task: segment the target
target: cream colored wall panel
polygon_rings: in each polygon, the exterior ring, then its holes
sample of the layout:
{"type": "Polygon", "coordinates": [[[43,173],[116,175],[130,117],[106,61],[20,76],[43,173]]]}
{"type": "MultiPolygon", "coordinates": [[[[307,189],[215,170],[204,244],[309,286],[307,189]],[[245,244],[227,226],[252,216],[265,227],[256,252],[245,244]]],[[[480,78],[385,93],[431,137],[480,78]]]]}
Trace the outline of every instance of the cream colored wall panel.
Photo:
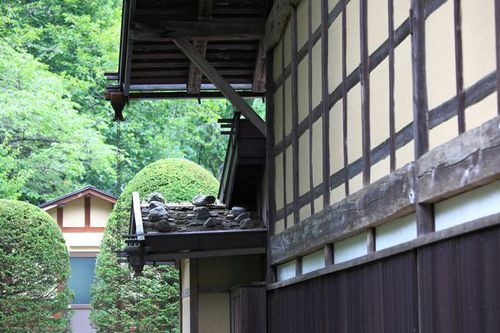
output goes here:
{"type": "Polygon", "coordinates": [[[328,71],[329,87],[330,93],[334,90],[341,84],[342,80],[342,15],[339,15],[332,24],[329,28],[328,39],[328,46],[329,52],[328,61],[328,71]]]}
{"type": "Polygon", "coordinates": [[[294,214],[293,212],[291,213],[287,216],[285,225],[285,229],[287,229],[294,225],[294,214]]]}
{"type": "Polygon", "coordinates": [[[285,230],[285,228],[284,219],[280,219],[282,220],[276,221],[274,228],[274,234],[277,234],[285,230]]]}
{"type": "Polygon", "coordinates": [[[346,23],[347,29],[346,43],[347,53],[347,76],[355,69],[359,66],[360,62],[360,9],[359,0],[351,0],[347,6],[347,19],[346,23]]]}
{"type": "Polygon", "coordinates": [[[322,128],[322,117],[313,124],[313,146],[312,158],[313,164],[313,185],[314,187],[318,185],[322,182],[323,178],[322,147],[323,143],[322,128]]]}
{"type": "Polygon", "coordinates": [[[284,181],[283,166],[283,154],[279,154],[275,159],[275,200],[276,210],[279,210],[283,208],[284,204],[283,181],[284,181]]]}
{"type": "Polygon", "coordinates": [[[411,40],[408,36],[395,50],[395,84],[394,91],[395,113],[395,130],[397,132],[413,121],[413,95],[412,74],[411,51],[411,40]]]}
{"type": "Polygon", "coordinates": [[[74,200],[64,205],[63,212],[63,227],[85,227],[85,217],[84,198],[82,197],[74,200]]]}
{"type": "Polygon", "coordinates": [[[396,150],[396,168],[399,168],[410,162],[414,161],[414,142],[413,140],[408,143],[399,149],[396,150]]]}
{"type": "Polygon", "coordinates": [[[314,109],[321,101],[322,97],[322,84],[321,61],[321,44],[319,40],[313,47],[312,52],[313,65],[312,66],[313,69],[312,74],[312,105],[314,109]]]}
{"type": "Polygon", "coordinates": [[[428,99],[429,110],[439,105],[455,95],[455,60],[454,37],[453,2],[449,0],[433,13],[426,21],[426,55],[428,99]]]}
{"type": "Polygon", "coordinates": [[[335,243],[334,246],[334,263],[338,263],[347,261],[367,254],[367,236],[366,232],[364,232],[359,234],[335,243]]]}
{"type": "Polygon", "coordinates": [[[302,257],[302,274],[306,274],[313,271],[324,268],[325,266],[325,257],[324,252],[323,250],[319,250],[308,255],[302,257]]]}
{"type": "Polygon", "coordinates": [[[309,94],[308,89],[309,85],[308,70],[308,55],[298,64],[298,123],[302,122],[309,114],[309,107],[308,98],[309,94]]]}
{"type": "Polygon", "coordinates": [[[190,263],[189,259],[181,259],[180,265],[181,271],[181,288],[185,289],[189,289],[190,287],[190,263]]]}
{"type": "Polygon", "coordinates": [[[48,213],[57,223],[57,208],[53,208],[51,209],[46,211],[46,213],[48,213]]]}
{"type": "Polygon", "coordinates": [[[190,297],[187,297],[182,299],[182,317],[181,321],[182,327],[182,332],[185,333],[190,333],[190,297]]]}
{"type": "Polygon", "coordinates": [[[309,131],[306,131],[303,135],[299,137],[299,195],[302,195],[309,191],[310,187],[310,169],[309,165],[310,160],[309,151],[309,131]]]}
{"type": "Polygon", "coordinates": [[[337,187],[330,192],[330,203],[333,204],[340,201],[345,198],[345,188],[344,184],[341,184],[341,185],[337,187]]]}
{"type": "Polygon", "coordinates": [[[361,173],[356,176],[350,179],[349,182],[349,193],[352,194],[358,191],[363,188],[363,180],[362,173],[361,173]]]}
{"type": "Polygon", "coordinates": [[[389,156],[384,159],[371,166],[371,181],[372,183],[389,174],[390,172],[390,158],[389,156]]]}
{"type": "Polygon", "coordinates": [[[342,105],[343,101],[339,100],[330,110],[330,114],[329,118],[330,124],[329,142],[330,150],[330,171],[332,175],[339,170],[343,168],[344,164],[343,153],[343,124],[342,105]]]}
{"type": "Polygon", "coordinates": [[[389,138],[390,133],[389,126],[389,71],[388,60],[386,59],[378,66],[373,70],[370,76],[370,124],[371,146],[371,150],[389,138]]]}
{"type": "Polygon", "coordinates": [[[320,195],[319,197],[314,200],[315,213],[319,212],[324,209],[323,204],[323,195],[320,195]]]}
{"type": "Polygon", "coordinates": [[[275,81],[281,74],[282,72],[282,50],[283,44],[281,40],[275,47],[273,51],[273,77],[275,81]]]}
{"type": "Polygon", "coordinates": [[[367,0],[368,12],[368,48],[369,54],[372,54],[382,43],[388,39],[388,0],[367,0]]]}
{"type": "Polygon", "coordinates": [[[457,117],[455,116],[448,120],[435,127],[429,131],[429,149],[432,149],[452,139],[458,135],[458,126],[457,117]]]}
{"type": "Polygon", "coordinates": [[[308,39],[308,0],[303,0],[298,4],[297,9],[297,42],[299,50],[305,45],[308,39]]]}
{"type": "Polygon", "coordinates": [[[293,160],[293,150],[292,146],[289,146],[286,151],[286,202],[289,203],[293,202],[293,175],[294,171],[293,160]]]}
{"type": "Polygon", "coordinates": [[[285,94],[284,98],[285,108],[284,112],[285,131],[285,135],[287,135],[291,133],[292,129],[292,97],[291,99],[292,88],[291,90],[292,85],[291,83],[292,81],[290,76],[285,82],[285,94]]]}
{"type": "Polygon", "coordinates": [[[296,260],[293,260],[277,266],[277,280],[278,282],[290,279],[296,276],[296,260]]]}
{"type": "Polygon", "coordinates": [[[291,61],[291,51],[292,53],[291,46],[291,15],[285,27],[283,38],[284,46],[284,62],[285,68],[290,65],[291,61]]]}
{"type": "Polygon", "coordinates": [[[498,113],[497,108],[497,94],[493,93],[481,101],[471,106],[465,110],[466,129],[468,130],[476,127],[482,124],[488,120],[496,117],[498,113]]]}
{"type": "Polygon", "coordinates": [[[383,224],[377,227],[375,232],[376,238],[376,249],[377,251],[385,249],[411,240],[417,238],[417,229],[416,218],[415,213],[399,218],[383,224]]]}
{"type": "Polygon", "coordinates": [[[410,2],[410,0],[395,0],[394,3],[394,24],[395,28],[399,27],[405,20],[409,18],[410,2]]]}
{"type": "MultiPolygon", "coordinates": [[[[321,0],[311,0],[312,2],[312,30],[313,32],[320,27],[321,21],[321,0]]],[[[303,2],[306,0],[302,0],[303,2]]]]}
{"type": "Polygon", "coordinates": [[[299,213],[300,217],[300,221],[302,221],[311,216],[311,206],[310,204],[306,204],[305,206],[300,209],[299,213]]]}
{"type": "Polygon", "coordinates": [[[111,203],[102,199],[94,197],[91,197],[91,212],[90,221],[91,227],[105,227],[111,213],[113,206],[111,203]]]}
{"type": "Polygon", "coordinates": [[[283,136],[283,102],[282,95],[283,97],[281,86],[276,92],[274,95],[274,126],[275,142],[277,143],[281,141],[283,136]]]}
{"type": "Polygon", "coordinates": [[[337,4],[340,0],[328,0],[328,9],[330,13],[332,10],[337,4]]]}
{"type": "Polygon", "coordinates": [[[230,333],[230,300],[229,293],[200,293],[198,301],[198,333],[211,333],[215,332],[226,333],[230,333]]]}
{"type": "Polygon", "coordinates": [[[348,159],[350,163],[358,159],[362,156],[362,134],[361,111],[361,99],[360,84],[358,84],[349,91],[347,97],[348,102],[347,121],[348,126],[347,133],[348,159]]]}
{"type": "Polygon", "coordinates": [[[62,233],[67,246],[70,250],[74,247],[81,248],[91,248],[98,249],[100,245],[102,239],[103,233],[101,232],[86,232],[78,233],[74,232],[68,233],[62,233]]]}
{"type": "Polygon", "coordinates": [[[464,0],[462,3],[462,31],[464,75],[464,86],[468,87],[495,70],[496,66],[495,53],[495,9],[493,0],[464,0]]]}

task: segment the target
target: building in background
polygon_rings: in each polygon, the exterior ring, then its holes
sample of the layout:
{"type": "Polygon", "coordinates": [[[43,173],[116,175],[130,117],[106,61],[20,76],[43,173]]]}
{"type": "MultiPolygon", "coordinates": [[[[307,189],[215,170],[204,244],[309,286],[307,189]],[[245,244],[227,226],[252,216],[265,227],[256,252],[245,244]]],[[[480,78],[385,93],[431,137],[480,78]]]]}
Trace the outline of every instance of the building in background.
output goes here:
{"type": "Polygon", "coordinates": [[[74,294],[74,298],[71,307],[73,311],[72,318],[72,332],[77,333],[86,333],[92,331],[89,318],[90,306],[90,290],[94,275],[95,262],[104,230],[116,200],[115,197],[92,186],[87,186],[83,188],[46,202],[39,206],[56,220],[63,233],[70,257],[71,269],[71,275],[69,281],[69,285],[74,294]]]}

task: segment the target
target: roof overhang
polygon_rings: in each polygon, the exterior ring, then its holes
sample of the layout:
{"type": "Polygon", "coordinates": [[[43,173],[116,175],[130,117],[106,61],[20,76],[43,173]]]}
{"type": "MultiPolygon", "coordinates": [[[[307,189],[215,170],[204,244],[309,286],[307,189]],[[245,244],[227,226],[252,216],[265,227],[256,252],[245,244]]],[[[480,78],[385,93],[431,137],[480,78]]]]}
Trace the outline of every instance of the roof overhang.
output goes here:
{"type": "Polygon", "coordinates": [[[93,196],[104,200],[112,204],[115,204],[117,200],[115,196],[98,189],[93,186],[87,186],[75,191],[46,202],[38,206],[40,208],[46,211],[51,209],[65,204],[76,199],[88,196],[93,196]]]}

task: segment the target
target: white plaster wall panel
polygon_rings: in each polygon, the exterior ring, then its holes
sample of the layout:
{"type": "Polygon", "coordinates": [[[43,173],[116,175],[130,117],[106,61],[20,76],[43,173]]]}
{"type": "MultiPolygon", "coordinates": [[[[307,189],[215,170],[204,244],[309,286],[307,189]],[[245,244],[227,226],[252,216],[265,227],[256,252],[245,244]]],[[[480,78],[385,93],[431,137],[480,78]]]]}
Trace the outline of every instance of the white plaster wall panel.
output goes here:
{"type": "Polygon", "coordinates": [[[399,168],[413,161],[414,161],[414,142],[413,140],[408,143],[399,149],[396,150],[396,168],[399,168]]]}
{"type": "Polygon", "coordinates": [[[315,252],[308,255],[302,257],[302,274],[306,274],[308,273],[325,267],[325,257],[323,249],[315,252]]]}
{"type": "Polygon", "coordinates": [[[320,195],[319,197],[314,200],[314,204],[315,212],[316,213],[322,210],[323,210],[323,195],[320,195]]]}
{"type": "Polygon", "coordinates": [[[329,88],[330,92],[334,91],[337,87],[341,85],[342,79],[342,15],[338,15],[334,21],[329,28],[328,37],[328,47],[329,51],[328,60],[328,70],[329,88]]]}
{"type": "Polygon", "coordinates": [[[409,18],[410,4],[410,0],[394,0],[393,4],[394,12],[394,24],[395,28],[399,27],[405,20],[409,18]]]}
{"type": "Polygon", "coordinates": [[[495,48],[495,9],[493,0],[462,0],[462,32],[464,75],[464,86],[468,87],[495,70],[496,66],[496,62],[495,57],[496,53],[495,48]]]}
{"type": "Polygon", "coordinates": [[[322,118],[319,118],[313,125],[313,152],[312,156],[313,160],[313,186],[315,187],[321,183],[323,179],[322,159],[322,146],[323,142],[322,131],[322,118]]]}
{"type": "Polygon", "coordinates": [[[211,333],[215,332],[226,333],[230,333],[230,298],[228,293],[200,293],[198,301],[198,333],[211,333]]]}
{"type": "Polygon", "coordinates": [[[274,228],[274,234],[277,234],[285,230],[284,219],[280,219],[282,220],[276,221],[274,228]]]}
{"type": "Polygon", "coordinates": [[[287,229],[293,226],[294,224],[294,214],[293,212],[291,213],[287,216],[285,228],[287,228],[287,229]]]}
{"type": "Polygon", "coordinates": [[[283,154],[279,154],[275,159],[275,204],[276,210],[279,210],[283,208],[284,204],[284,199],[283,186],[284,182],[283,165],[283,154]]]}
{"type": "Polygon", "coordinates": [[[280,41],[275,47],[273,53],[273,79],[276,80],[278,79],[282,72],[282,51],[283,43],[281,39],[280,41]]]}
{"type": "Polygon", "coordinates": [[[500,180],[493,183],[459,195],[435,204],[435,227],[436,231],[445,229],[483,217],[498,213],[500,212],[500,180]]]}
{"type": "Polygon", "coordinates": [[[404,127],[413,121],[413,94],[412,75],[411,52],[411,40],[408,36],[395,50],[394,63],[395,61],[395,69],[394,76],[395,82],[394,91],[395,113],[395,129],[397,133],[399,131],[404,127]]]}
{"type": "Polygon", "coordinates": [[[312,30],[313,32],[320,27],[321,21],[321,0],[310,0],[312,1],[311,6],[312,4],[312,30]]]}
{"type": "Polygon", "coordinates": [[[372,183],[380,179],[389,174],[390,174],[390,157],[388,156],[382,160],[371,166],[371,183],[372,183]]]}
{"type": "Polygon", "coordinates": [[[91,212],[90,221],[91,227],[105,227],[111,213],[113,205],[109,202],[105,200],[95,197],[91,197],[91,212]]]}
{"type": "Polygon", "coordinates": [[[328,0],[328,9],[330,13],[336,5],[337,5],[340,0],[328,0]]]}
{"type": "Polygon", "coordinates": [[[343,150],[343,123],[342,106],[343,100],[339,100],[330,110],[329,118],[330,124],[329,142],[330,150],[330,171],[332,175],[344,167],[343,150]]]}
{"type": "Polygon", "coordinates": [[[383,62],[372,71],[370,75],[370,126],[371,150],[389,138],[389,72],[388,59],[386,58],[383,62]]]}
{"type": "Polygon", "coordinates": [[[346,24],[347,28],[346,37],[347,65],[347,75],[351,74],[351,72],[359,66],[360,62],[360,7],[359,0],[351,0],[347,6],[347,15],[346,24]]]}
{"type": "Polygon", "coordinates": [[[429,109],[436,107],[455,95],[455,54],[454,37],[453,1],[446,2],[427,18],[425,27],[426,31],[426,67],[428,99],[429,109]]]}
{"type": "Polygon", "coordinates": [[[298,64],[298,122],[300,123],[308,116],[309,112],[309,100],[308,96],[309,96],[308,88],[310,84],[308,76],[308,55],[298,64]]]}
{"type": "Polygon", "coordinates": [[[299,195],[302,195],[306,193],[310,190],[310,165],[309,146],[309,131],[307,131],[299,137],[299,195]]]}
{"type": "Polygon", "coordinates": [[[102,238],[102,233],[85,232],[81,233],[69,233],[67,232],[62,234],[69,249],[74,247],[78,247],[82,248],[83,247],[88,248],[90,247],[95,248],[99,248],[102,238]]]}
{"type": "Polygon", "coordinates": [[[286,202],[289,203],[293,202],[293,176],[294,172],[293,157],[293,150],[292,146],[288,146],[290,147],[286,149],[286,202]]]}
{"type": "Polygon", "coordinates": [[[63,227],[85,227],[85,213],[84,198],[82,197],[74,200],[64,205],[63,212],[63,227]]]}
{"type": "Polygon", "coordinates": [[[290,65],[291,61],[291,51],[292,53],[291,46],[291,16],[290,16],[286,25],[285,28],[283,36],[284,58],[284,62],[285,68],[290,65]]]}
{"type": "Polygon", "coordinates": [[[312,65],[313,69],[312,74],[312,105],[314,109],[321,101],[322,95],[322,84],[321,61],[321,43],[319,39],[314,45],[312,51],[312,65]]]}
{"type": "Polygon", "coordinates": [[[330,191],[330,203],[333,204],[338,202],[345,198],[345,186],[346,185],[342,184],[330,191]]]}
{"type": "Polygon", "coordinates": [[[414,213],[409,215],[399,218],[381,225],[377,227],[375,232],[376,238],[375,242],[377,251],[385,249],[411,240],[417,238],[417,230],[416,217],[414,213]]]}
{"type": "Polygon", "coordinates": [[[497,94],[493,93],[481,101],[471,106],[465,110],[466,130],[472,129],[481,125],[485,122],[497,116],[498,115],[497,106],[497,94]]]}
{"type": "Polygon", "coordinates": [[[368,24],[367,28],[368,32],[368,48],[369,54],[372,54],[382,43],[388,39],[388,0],[367,0],[368,12],[368,19],[367,17],[368,24]]]}
{"type": "Polygon", "coordinates": [[[301,208],[299,212],[300,217],[300,221],[302,221],[311,216],[311,205],[309,204],[307,204],[301,208]]]}
{"type": "Polygon", "coordinates": [[[296,276],[296,262],[297,261],[293,260],[277,266],[277,281],[283,281],[292,278],[296,276]]]}
{"type": "Polygon", "coordinates": [[[455,116],[440,124],[429,131],[429,149],[432,149],[452,139],[458,135],[458,126],[457,117],[455,116]]]}
{"type": "Polygon", "coordinates": [[[364,232],[359,234],[335,243],[334,246],[334,263],[339,263],[347,261],[367,254],[367,236],[366,232],[364,232]]]}
{"type": "Polygon", "coordinates": [[[347,132],[348,158],[350,164],[362,156],[362,135],[361,112],[361,96],[360,83],[355,86],[348,92],[347,103],[348,101],[347,123],[348,127],[347,132]]]}
{"type": "Polygon", "coordinates": [[[308,0],[302,0],[297,7],[297,42],[299,50],[305,45],[308,39],[308,0]]]}
{"type": "Polygon", "coordinates": [[[274,125],[275,143],[279,143],[282,139],[283,133],[283,96],[282,89],[283,88],[279,87],[274,95],[274,125]]]}
{"type": "Polygon", "coordinates": [[[287,135],[291,133],[292,129],[292,100],[291,95],[292,97],[292,91],[291,86],[292,88],[292,83],[291,76],[289,76],[289,77],[285,82],[285,93],[284,98],[285,108],[284,112],[285,131],[285,135],[287,135]]]}
{"type": "Polygon", "coordinates": [[[352,194],[358,191],[363,188],[363,178],[362,173],[359,174],[349,180],[349,190],[350,194],[352,194]]]}

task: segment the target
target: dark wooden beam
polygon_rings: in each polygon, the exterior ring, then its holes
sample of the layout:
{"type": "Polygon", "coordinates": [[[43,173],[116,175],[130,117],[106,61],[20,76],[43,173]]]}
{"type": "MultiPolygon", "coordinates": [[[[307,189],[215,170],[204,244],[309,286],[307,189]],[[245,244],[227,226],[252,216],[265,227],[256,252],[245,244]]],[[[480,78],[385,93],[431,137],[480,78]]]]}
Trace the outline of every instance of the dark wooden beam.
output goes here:
{"type": "Polygon", "coordinates": [[[313,62],[312,57],[313,40],[312,31],[312,0],[308,0],[308,26],[307,24],[308,35],[307,48],[309,56],[308,59],[308,113],[309,147],[309,187],[311,211],[312,216],[315,212],[315,199],[313,190],[314,186],[313,156],[313,101],[312,96],[313,92],[312,85],[313,62]]]}
{"type": "Polygon", "coordinates": [[[334,264],[334,248],[332,243],[329,243],[324,246],[325,264],[325,266],[330,266],[334,264]]]}
{"type": "Polygon", "coordinates": [[[347,4],[346,0],[341,0],[343,4],[342,11],[342,81],[341,85],[342,93],[342,117],[343,139],[343,158],[344,166],[343,170],[344,182],[344,187],[345,195],[347,196],[350,194],[349,183],[348,167],[349,163],[348,156],[348,144],[347,140],[348,134],[348,123],[347,118],[348,106],[347,91],[348,93],[347,78],[347,11],[347,4]]]}
{"type": "Polygon", "coordinates": [[[394,95],[395,85],[395,74],[394,29],[394,0],[388,0],[388,42],[389,50],[388,54],[389,70],[389,129],[390,171],[392,172],[396,169],[396,165],[395,128],[395,99],[394,95]]]}
{"type": "Polygon", "coordinates": [[[361,111],[362,145],[363,175],[363,185],[365,186],[370,183],[370,173],[371,169],[370,154],[370,83],[369,62],[368,39],[368,0],[360,0],[360,57],[361,61],[360,70],[361,98],[361,111]]]}
{"type": "Polygon", "coordinates": [[[125,23],[127,27],[127,32],[125,42],[124,40],[125,45],[124,52],[125,52],[124,71],[124,77],[122,83],[121,81],[123,94],[126,98],[128,96],[129,92],[131,77],[132,58],[133,46],[134,41],[131,37],[130,30],[132,26],[132,19],[134,15],[136,4],[136,0],[129,0],[128,4],[127,19],[125,23]]]}
{"type": "Polygon", "coordinates": [[[266,74],[265,59],[264,57],[265,55],[262,42],[259,42],[259,46],[256,59],[255,64],[253,75],[253,79],[252,90],[254,92],[265,92],[266,74]]]}
{"type": "Polygon", "coordinates": [[[57,223],[58,225],[62,230],[63,226],[63,219],[64,205],[59,205],[61,206],[57,206],[57,223]]]}
{"type": "Polygon", "coordinates": [[[91,226],[91,197],[87,195],[87,196],[84,197],[84,212],[85,226],[86,228],[90,228],[91,226]]]}
{"type": "Polygon", "coordinates": [[[237,93],[215,69],[196,49],[190,42],[185,39],[175,39],[174,42],[179,48],[200,70],[221,92],[233,105],[247,119],[265,136],[266,134],[266,128],[265,123],[247,102],[237,93]]]}
{"type": "Polygon", "coordinates": [[[497,106],[499,116],[500,114],[500,0],[495,0],[495,16],[496,38],[496,66],[497,64],[496,73],[496,81],[497,101],[497,106]]]}
{"type": "Polygon", "coordinates": [[[298,124],[298,64],[297,57],[298,45],[297,8],[292,8],[291,31],[291,59],[292,71],[291,80],[292,88],[291,86],[292,124],[292,133],[293,137],[292,148],[293,153],[292,158],[293,200],[294,224],[300,223],[300,211],[298,199],[299,199],[299,177],[300,173],[299,168],[299,147],[298,124]]]}
{"type": "Polygon", "coordinates": [[[458,134],[464,133],[466,129],[465,118],[465,97],[464,93],[463,64],[462,30],[461,7],[461,0],[454,0],[454,27],[455,61],[456,85],[456,94],[458,103],[457,108],[458,134]]]}
{"type": "MultiPolygon", "coordinates": [[[[323,166],[322,170],[323,174],[323,183],[328,185],[330,174],[330,114],[330,110],[328,100],[329,100],[328,57],[329,50],[328,49],[328,0],[321,0],[321,56],[322,104],[322,154],[323,166]]],[[[323,207],[326,207],[330,205],[330,191],[329,186],[324,186],[323,199],[323,207]]]]}
{"type": "Polygon", "coordinates": [[[154,24],[146,21],[136,21],[134,27],[131,31],[131,36],[134,41],[166,41],[184,38],[194,40],[260,40],[264,34],[264,21],[259,19],[241,19],[237,20],[189,21],[169,21],[165,20],[159,21],[155,21],[154,24]]]}
{"type": "MultiPolygon", "coordinates": [[[[218,98],[226,98],[221,92],[208,91],[204,91],[200,92],[196,97],[186,92],[179,91],[177,92],[173,92],[133,92],[129,93],[129,99],[178,99],[199,98],[203,99],[205,98],[209,99],[218,98]]],[[[246,91],[239,91],[238,93],[241,97],[246,98],[253,98],[262,97],[264,93],[257,93],[246,91]]]]}
{"type": "MultiPolygon", "coordinates": [[[[284,224],[285,230],[288,226],[287,220],[289,213],[288,215],[289,210],[287,208],[287,180],[286,173],[287,175],[286,162],[286,158],[287,152],[284,148],[282,156],[282,162],[283,184],[283,203],[284,205],[283,210],[284,224]]],[[[282,139],[286,138],[286,125],[285,127],[286,121],[285,122],[286,114],[286,108],[285,104],[286,96],[285,82],[281,85],[282,95],[282,111],[281,109],[282,115],[282,139]]],[[[285,66],[285,60],[284,39],[284,35],[282,40],[281,55],[281,65],[282,75],[284,74],[285,66]]]]}

